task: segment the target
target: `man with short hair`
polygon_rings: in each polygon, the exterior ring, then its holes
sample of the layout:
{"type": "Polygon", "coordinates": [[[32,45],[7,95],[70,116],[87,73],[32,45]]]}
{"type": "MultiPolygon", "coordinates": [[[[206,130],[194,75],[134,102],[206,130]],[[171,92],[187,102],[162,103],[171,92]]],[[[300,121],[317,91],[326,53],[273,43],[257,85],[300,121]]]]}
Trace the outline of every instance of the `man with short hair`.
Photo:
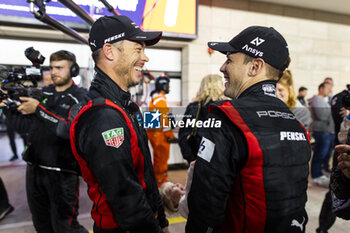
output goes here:
{"type": "Polygon", "coordinates": [[[307,107],[307,102],[305,100],[306,94],[307,96],[307,90],[309,89],[305,88],[307,87],[301,86],[298,91],[298,95],[297,98],[302,105],[306,107],[307,107]]]}
{"type": "Polygon", "coordinates": [[[189,215],[185,231],[189,233],[214,232],[244,232],[255,233],[272,232],[276,233],[295,232],[305,232],[305,226],[308,220],[305,205],[307,198],[308,163],[311,155],[308,135],[285,104],[276,97],[276,83],[288,66],[290,61],[288,47],[286,42],[282,35],[272,28],[257,26],[252,26],[244,30],[227,43],[213,42],[208,43],[209,47],[226,55],[227,59],[220,69],[226,81],[224,94],[233,100],[223,101],[211,106],[210,118],[222,121],[221,127],[204,131],[194,170],[192,185],[188,198],[189,215]]]}
{"type": "Polygon", "coordinates": [[[311,164],[311,174],[314,184],[328,188],[329,184],[329,178],[323,174],[322,169],[322,164],[326,157],[327,162],[328,164],[328,159],[331,155],[333,150],[334,136],[334,123],[331,111],[331,107],[327,99],[331,92],[332,85],[324,82],[319,85],[318,90],[318,94],[313,96],[309,101],[310,110],[311,112],[312,122],[311,126],[312,134],[315,140],[314,152],[311,164]]]}
{"type": "MultiPolygon", "coordinates": [[[[57,119],[67,119],[69,115],[69,111],[72,106],[86,99],[86,91],[74,85],[72,77],[78,75],[79,71],[79,67],[76,63],[75,55],[66,50],[60,50],[50,55],[50,73],[54,84],[43,88],[42,92],[43,94],[41,102],[33,98],[27,97],[20,97],[21,103],[15,111],[9,110],[4,112],[19,133],[29,133],[28,144],[23,156],[23,158],[28,164],[26,174],[26,187],[28,204],[31,212],[34,226],[38,233],[59,233],[64,232],[85,233],[89,232],[77,221],[78,212],[79,178],[80,171],[79,166],[72,152],[69,140],[58,137],[51,126],[57,123],[57,119]]],[[[1,102],[0,107],[5,104],[1,102]]]]}
{"type": "MultiPolygon", "coordinates": [[[[168,222],[165,216],[164,210],[157,186],[153,170],[146,132],[143,127],[142,116],[137,105],[131,99],[129,88],[139,83],[142,69],[144,65],[150,59],[144,54],[145,47],[156,44],[161,38],[162,32],[144,32],[126,16],[105,16],[100,18],[92,25],[89,36],[89,42],[95,64],[95,76],[91,84],[89,95],[92,100],[81,109],[73,121],[70,130],[70,136],[74,154],[80,165],[83,177],[89,187],[89,197],[94,203],[91,213],[94,223],[94,233],[117,233],[122,232],[141,233],[153,233],[168,232],[168,222]]],[[[74,109],[72,114],[76,114],[74,109]]]]}
{"type": "Polygon", "coordinates": [[[329,95],[325,100],[329,102],[330,104],[331,102],[332,97],[333,99],[333,92],[334,82],[332,77],[327,77],[324,79],[324,83],[328,83],[330,86],[331,91],[329,95]]]}
{"type": "MultiPolygon", "coordinates": [[[[349,112],[343,105],[343,98],[349,95],[350,87],[349,83],[346,87],[346,89],[338,93],[332,98],[331,105],[331,109],[332,117],[334,124],[334,145],[336,146],[344,142],[339,142],[339,134],[338,134],[341,130],[341,125],[344,119],[348,116],[349,112]]],[[[319,216],[319,225],[315,232],[319,233],[323,233],[328,232],[333,225],[336,220],[336,216],[332,210],[332,197],[330,189],[325,195],[319,216]]],[[[336,149],[332,155],[332,166],[330,170],[328,165],[323,167],[326,171],[328,167],[329,172],[334,169],[334,173],[339,174],[339,171],[335,171],[338,169],[337,166],[339,154],[336,149]]]]}

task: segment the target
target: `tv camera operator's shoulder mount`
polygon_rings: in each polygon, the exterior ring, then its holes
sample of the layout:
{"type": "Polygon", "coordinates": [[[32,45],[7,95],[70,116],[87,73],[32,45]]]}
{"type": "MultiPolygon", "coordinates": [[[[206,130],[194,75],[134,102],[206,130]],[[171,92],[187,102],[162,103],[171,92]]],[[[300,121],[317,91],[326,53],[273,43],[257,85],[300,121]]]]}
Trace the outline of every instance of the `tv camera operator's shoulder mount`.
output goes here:
{"type": "Polygon", "coordinates": [[[45,57],[41,55],[41,53],[33,48],[34,47],[30,47],[25,50],[25,56],[31,61],[33,65],[29,67],[23,67],[15,69],[10,73],[5,66],[0,65],[0,101],[7,99],[8,101],[6,109],[16,108],[20,103],[19,97],[31,97],[37,99],[41,102],[42,96],[42,92],[41,88],[38,88],[38,83],[42,78],[42,71],[40,65],[44,63],[45,57]]]}

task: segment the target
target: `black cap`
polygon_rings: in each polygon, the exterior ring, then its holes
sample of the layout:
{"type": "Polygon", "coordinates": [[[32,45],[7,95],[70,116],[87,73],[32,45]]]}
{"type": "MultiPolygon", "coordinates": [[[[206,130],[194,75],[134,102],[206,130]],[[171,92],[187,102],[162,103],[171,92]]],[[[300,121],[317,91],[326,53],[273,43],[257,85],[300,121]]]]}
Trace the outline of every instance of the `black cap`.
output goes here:
{"type": "Polygon", "coordinates": [[[160,40],[162,36],[162,32],[157,31],[151,32],[146,32],[142,30],[131,20],[128,17],[120,15],[121,16],[104,16],[98,19],[92,26],[90,30],[89,37],[89,43],[90,47],[93,52],[103,47],[104,43],[114,43],[118,41],[125,40],[145,42],[146,46],[150,46],[156,44],[160,40]]]}
{"type": "Polygon", "coordinates": [[[281,34],[271,27],[256,26],[252,26],[247,28],[241,32],[230,41],[226,43],[218,42],[208,42],[208,45],[211,49],[216,50],[224,54],[231,53],[241,52],[249,56],[256,58],[262,58],[265,62],[278,69],[283,71],[286,68],[285,63],[289,56],[288,46],[287,43],[281,34]]]}

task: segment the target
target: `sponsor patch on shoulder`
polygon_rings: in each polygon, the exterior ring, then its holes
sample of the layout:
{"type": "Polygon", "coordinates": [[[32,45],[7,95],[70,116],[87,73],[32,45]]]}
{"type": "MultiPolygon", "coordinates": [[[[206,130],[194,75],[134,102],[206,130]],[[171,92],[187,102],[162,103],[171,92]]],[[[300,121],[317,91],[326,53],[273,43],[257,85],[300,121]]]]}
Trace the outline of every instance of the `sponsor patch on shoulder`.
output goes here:
{"type": "Polygon", "coordinates": [[[104,132],[102,132],[102,136],[107,146],[109,146],[113,147],[118,148],[123,144],[124,138],[124,129],[122,128],[114,128],[116,129],[111,129],[104,132]]]}
{"type": "Polygon", "coordinates": [[[263,90],[265,95],[267,95],[271,96],[276,97],[276,92],[275,85],[271,84],[265,84],[263,85],[262,86],[262,90],[263,90]]]}
{"type": "Polygon", "coordinates": [[[202,137],[202,141],[201,141],[199,149],[197,155],[198,156],[210,163],[212,157],[214,153],[215,145],[213,142],[208,139],[204,137],[202,137]]]}

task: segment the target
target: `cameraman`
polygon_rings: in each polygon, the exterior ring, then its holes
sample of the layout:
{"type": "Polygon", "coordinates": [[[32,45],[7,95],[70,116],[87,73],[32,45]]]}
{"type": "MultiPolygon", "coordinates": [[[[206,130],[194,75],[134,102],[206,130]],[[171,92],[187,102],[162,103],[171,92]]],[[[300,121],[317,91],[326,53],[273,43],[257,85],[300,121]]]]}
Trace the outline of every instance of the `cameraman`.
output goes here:
{"type": "Polygon", "coordinates": [[[79,67],[76,62],[75,55],[65,50],[60,50],[50,55],[50,73],[54,84],[43,88],[43,96],[41,102],[33,98],[27,97],[19,97],[22,103],[17,107],[17,111],[13,110],[9,110],[5,111],[5,115],[12,120],[14,126],[20,133],[25,132],[29,133],[29,142],[23,157],[28,163],[26,175],[26,187],[28,203],[30,208],[35,229],[38,233],[80,232],[89,232],[77,222],[78,207],[79,176],[80,172],[79,167],[72,153],[69,140],[63,139],[55,135],[55,131],[51,130],[50,124],[57,123],[58,119],[63,120],[68,118],[69,110],[73,105],[86,99],[86,92],[74,84],[72,77],[78,75],[79,71],[79,67]]]}

